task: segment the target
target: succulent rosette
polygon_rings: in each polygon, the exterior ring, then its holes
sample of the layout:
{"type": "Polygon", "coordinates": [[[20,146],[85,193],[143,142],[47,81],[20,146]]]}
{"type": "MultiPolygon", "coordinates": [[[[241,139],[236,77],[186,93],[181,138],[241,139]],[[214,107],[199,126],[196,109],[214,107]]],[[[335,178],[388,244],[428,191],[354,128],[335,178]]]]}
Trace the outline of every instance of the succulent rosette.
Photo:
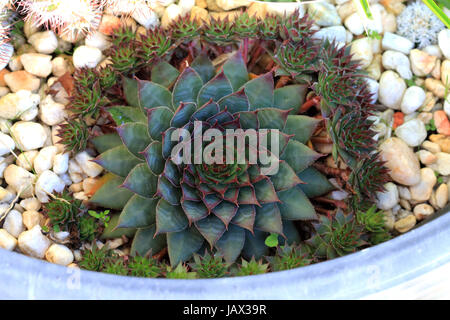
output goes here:
{"type": "Polygon", "coordinates": [[[171,264],[175,266],[206,247],[216,250],[228,261],[235,261],[239,255],[261,257],[267,249],[263,242],[268,233],[278,234],[289,242],[301,240],[293,222],[317,219],[316,211],[307,196],[320,196],[333,188],[324,176],[310,166],[322,155],[305,146],[320,120],[297,114],[305,98],[306,85],[294,84],[274,89],[274,73],[270,72],[251,78],[240,50],[236,52],[216,70],[206,54],[200,54],[181,73],[167,62],[162,60],[152,66],[150,80],[123,78],[123,92],[129,106],[114,106],[107,110],[118,125],[117,134],[108,134],[94,139],[94,145],[102,152],[95,161],[111,173],[109,181],[94,195],[90,202],[114,209],[122,209],[117,228],[137,228],[131,249],[139,253],[157,252],[167,246],[171,264]],[[214,129],[216,137],[200,141],[205,154],[214,146],[224,154],[228,152],[237,157],[241,155],[241,161],[221,161],[211,153],[200,162],[195,161],[194,149],[183,149],[183,156],[191,161],[179,161],[179,146],[194,140],[196,129],[205,133],[209,129],[214,129]],[[237,137],[228,132],[248,129],[257,131],[257,141],[269,141],[267,148],[252,149],[249,139],[245,140],[245,150],[218,141],[237,137]],[[268,165],[261,160],[260,154],[267,154],[278,170],[267,170],[268,165]],[[190,134],[173,139],[174,131],[181,129],[190,134]],[[307,181],[315,180],[314,184],[302,182],[303,175],[307,181]],[[274,144],[278,145],[278,152],[271,152],[274,144]],[[251,160],[254,153],[258,154],[257,161],[251,160]]]}

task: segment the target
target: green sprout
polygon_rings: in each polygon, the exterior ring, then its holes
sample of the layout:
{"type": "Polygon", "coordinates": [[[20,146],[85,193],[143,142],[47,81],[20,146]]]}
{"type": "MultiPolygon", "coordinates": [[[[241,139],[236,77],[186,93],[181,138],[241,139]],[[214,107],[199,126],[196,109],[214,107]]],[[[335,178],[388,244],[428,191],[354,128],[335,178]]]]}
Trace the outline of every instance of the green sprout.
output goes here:
{"type": "Polygon", "coordinates": [[[110,215],[109,217],[110,210],[105,210],[101,212],[98,213],[98,212],[91,210],[89,210],[88,213],[91,216],[98,219],[103,222],[104,226],[107,227],[110,220],[110,215]]]}

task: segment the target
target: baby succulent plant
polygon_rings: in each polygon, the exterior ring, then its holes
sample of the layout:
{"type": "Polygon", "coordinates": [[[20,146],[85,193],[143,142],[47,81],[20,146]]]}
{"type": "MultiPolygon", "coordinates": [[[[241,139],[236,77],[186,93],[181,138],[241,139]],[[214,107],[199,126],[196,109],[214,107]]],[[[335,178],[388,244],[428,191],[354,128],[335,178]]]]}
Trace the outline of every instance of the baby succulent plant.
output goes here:
{"type": "Polygon", "coordinates": [[[313,256],[320,258],[332,259],[336,257],[345,255],[356,251],[360,247],[368,243],[362,239],[363,231],[363,227],[358,222],[353,214],[344,214],[342,210],[338,210],[333,218],[322,214],[319,218],[319,222],[314,224],[316,234],[306,242],[311,247],[313,256]]]}
{"type": "MultiPolygon", "coordinates": [[[[290,85],[274,90],[274,77],[272,71],[250,80],[242,54],[238,50],[217,71],[206,55],[202,54],[180,73],[165,61],[154,65],[151,81],[125,78],[123,90],[129,106],[110,107],[109,112],[119,125],[117,131],[121,139],[120,144],[103,152],[95,161],[118,177],[122,186],[128,191],[123,203],[116,203],[117,195],[106,185],[95,194],[91,202],[118,209],[124,205],[117,228],[137,228],[144,231],[150,228],[154,231],[150,238],[134,241],[145,241],[149,249],[160,250],[161,241],[157,238],[166,237],[170,260],[174,266],[189,258],[206,244],[211,248],[216,248],[227,261],[234,261],[244,249],[244,255],[249,256],[255,255],[254,248],[264,248],[264,238],[256,235],[260,232],[276,233],[284,237],[296,239],[295,228],[286,228],[296,220],[312,220],[318,218],[314,208],[302,189],[299,175],[322,155],[305,146],[319,121],[303,115],[296,115],[305,91],[303,85],[290,85]],[[224,141],[228,138],[227,129],[272,129],[279,130],[280,156],[275,160],[279,168],[276,174],[264,174],[265,164],[251,162],[249,153],[243,162],[183,164],[174,159],[173,150],[178,144],[170,139],[176,128],[182,128],[194,136],[195,130],[216,129],[224,141]],[[161,74],[172,74],[171,78],[161,78],[161,74]]],[[[327,192],[332,188],[325,179],[324,184],[312,187],[315,194],[327,192]]],[[[204,142],[205,150],[215,142],[204,142]]],[[[236,146],[232,153],[237,155],[239,151],[236,146]]],[[[102,144],[94,139],[94,144],[102,144]]]]}

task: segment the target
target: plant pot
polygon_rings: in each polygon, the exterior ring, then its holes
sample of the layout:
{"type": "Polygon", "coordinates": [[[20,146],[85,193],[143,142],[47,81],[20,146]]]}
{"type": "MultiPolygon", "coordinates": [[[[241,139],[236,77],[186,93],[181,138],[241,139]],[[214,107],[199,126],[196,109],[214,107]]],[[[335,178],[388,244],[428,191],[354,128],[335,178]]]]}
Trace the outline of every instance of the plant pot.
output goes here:
{"type": "MultiPolygon", "coordinates": [[[[148,279],[118,276],[63,267],[28,257],[18,253],[0,250],[0,298],[5,299],[342,299],[373,298],[442,298],[445,293],[450,298],[448,290],[450,279],[447,275],[450,271],[450,214],[440,215],[436,213],[436,218],[392,240],[344,257],[292,270],[255,276],[214,279],[186,280],[160,279],[148,279]]],[[[448,207],[441,212],[448,212],[448,207]]]]}

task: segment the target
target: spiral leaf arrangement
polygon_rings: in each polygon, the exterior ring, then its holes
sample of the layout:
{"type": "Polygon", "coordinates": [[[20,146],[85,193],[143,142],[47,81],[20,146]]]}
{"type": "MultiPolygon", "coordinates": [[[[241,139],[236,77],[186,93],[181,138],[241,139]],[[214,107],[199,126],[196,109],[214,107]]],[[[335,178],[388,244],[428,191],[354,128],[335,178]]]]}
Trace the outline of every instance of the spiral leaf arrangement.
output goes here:
{"type": "MultiPolygon", "coordinates": [[[[112,62],[109,71],[112,86],[105,89],[95,83],[99,78],[86,72],[80,73],[82,85],[74,96],[81,103],[72,105],[73,110],[96,116],[101,105],[117,125],[117,132],[93,139],[94,144],[102,153],[95,161],[116,176],[97,191],[91,201],[97,205],[122,210],[117,227],[137,229],[132,246],[141,256],[149,251],[158,252],[167,247],[173,268],[205,248],[222,255],[228,264],[241,256],[258,258],[268,253],[264,241],[268,233],[277,234],[289,244],[300,241],[301,237],[292,221],[321,221],[323,225],[329,222],[318,215],[308,198],[322,195],[333,189],[323,174],[311,166],[321,155],[306,146],[320,121],[305,115],[299,115],[308,87],[318,97],[327,128],[334,143],[334,155],[342,158],[351,169],[351,183],[354,193],[351,204],[358,208],[358,200],[381,189],[387,177],[382,163],[378,160],[368,117],[374,107],[356,61],[352,60],[347,48],[337,48],[336,44],[314,40],[311,20],[296,13],[287,19],[271,16],[263,20],[243,14],[231,22],[226,19],[206,24],[184,17],[175,21],[170,29],[154,28],[142,36],[125,27],[115,34],[110,52],[112,62]],[[226,138],[226,129],[278,129],[281,133],[280,169],[276,175],[263,175],[261,164],[184,164],[173,162],[172,153],[175,144],[169,138],[176,128],[182,128],[193,134],[196,121],[202,121],[203,129],[215,128],[226,138]],[[267,52],[273,59],[273,69],[253,74],[256,62],[252,56],[267,52]],[[289,85],[278,86],[279,77],[288,78],[289,85]],[[376,179],[367,184],[367,176],[380,174],[376,179]],[[83,94],[83,88],[93,88],[83,94]],[[305,184],[302,180],[316,182],[305,184]]],[[[352,216],[332,220],[330,227],[340,231],[318,237],[331,244],[330,257],[347,253],[361,245],[359,227],[352,216]],[[354,239],[347,239],[347,232],[355,232],[354,239]]],[[[294,255],[292,264],[307,263],[309,258],[294,255]]],[[[321,258],[324,251],[315,249],[311,257],[321,258]]],[[[320,241],[313,240],[311,247],[320,241]]]]}

